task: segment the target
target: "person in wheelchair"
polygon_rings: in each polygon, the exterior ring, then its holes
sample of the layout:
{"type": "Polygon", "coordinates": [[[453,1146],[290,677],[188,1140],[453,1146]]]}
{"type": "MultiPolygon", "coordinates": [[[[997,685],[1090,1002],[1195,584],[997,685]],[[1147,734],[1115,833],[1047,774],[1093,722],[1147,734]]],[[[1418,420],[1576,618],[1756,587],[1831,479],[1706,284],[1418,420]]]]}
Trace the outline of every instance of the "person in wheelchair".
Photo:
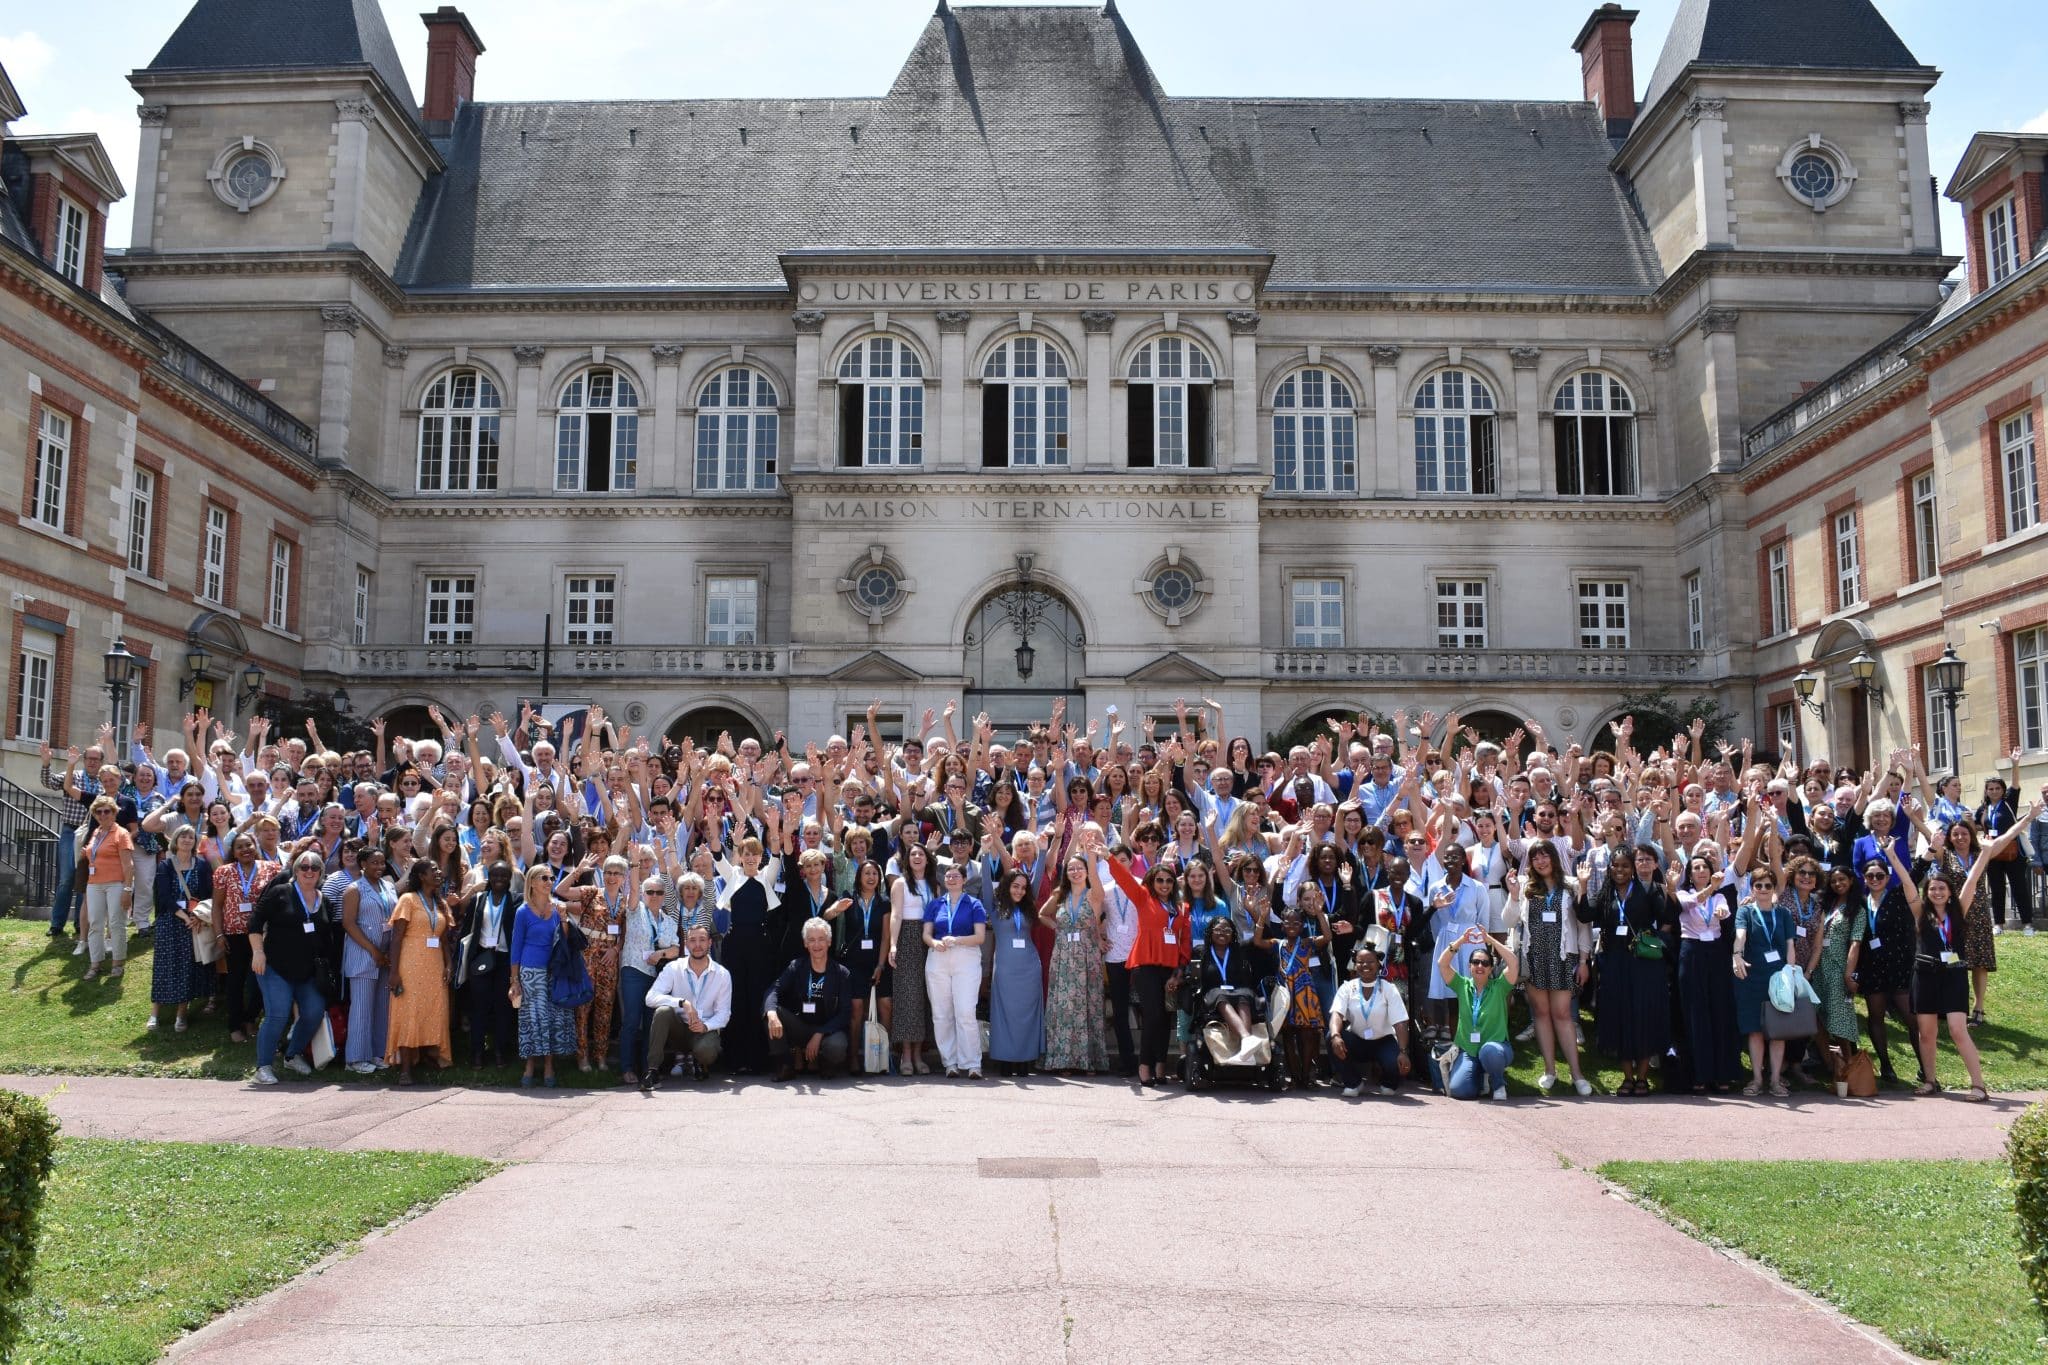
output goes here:
{"type": "Polygon", "coordinates": [[[1270,1055],[1270,1040],[1252,1026],[1256,1007],[1257,968],[1251,950],[1238,942],[1236,926],[1230,915],[1220,915],[1209,922],[1206,944],[1189,965],[1191,993],[1189,1008],[1197,1038],[1206,1037],[1209,1024],[1218,1022],[1236,1044],[1235,1050],[1218,1059],[1224,1065],[1261,1065],[1270,1055]]]}

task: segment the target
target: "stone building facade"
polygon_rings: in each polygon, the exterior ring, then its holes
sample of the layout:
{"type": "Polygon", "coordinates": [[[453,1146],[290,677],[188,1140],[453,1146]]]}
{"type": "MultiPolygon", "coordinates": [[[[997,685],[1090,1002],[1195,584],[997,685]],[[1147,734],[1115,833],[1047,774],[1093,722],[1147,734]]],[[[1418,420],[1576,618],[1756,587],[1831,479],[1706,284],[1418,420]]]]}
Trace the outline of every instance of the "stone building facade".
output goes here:
{"type": "MultiPolygon", "coordinates": [[[[134,243],[115,259],[128,305],[222,363],[313,429],[303,542],[308,573],[289,680],[412,724],[428,701],[463,713],[541,694],[601,704],[642,731],[830,731],[878,696],[893,717],[958,700],[1011,726],[1045,715],[1053,697],[1134,716],[1201,693],[1225,704],[1236,733],[1275,734],[1324,708],[1456,707],[1499,729],[1533,715],[1556,736],[1595,740],[1627,688],[1715,694],[1749,726],[1769,727],[1819,597],[1772,639],[1758,633],[1764,536],[1813,537],[1822,514],[1794,494],[1838,465],[1818,421],[1777,442],[1768,421],[1815,384],[1934,318],[1955,260],[1940,243],[1924,120],[1937,73],[1910,54],[1868,0],[1686,0],[1638,102],[1630,11],[1605,5],[1576,34],[1585,87],[1556,102],[1176,98],[1163,90],[1116,7],[938,7],[887,92],[869,99],[493,103],[473,97],[490,72],[478,31],[451,7],[427,15],[428,87],[417,104],[374,4],[321,0],[324,22],[305,25],[253,0],[199,0],[134,83],[143,100],[134,243]]],[[[1879,706],[1857,732],[1874,749],[1909,731],[1879,706]]],[[[1947,433],[1936,459],[1975,469],[1977,434],[1947,433]]],[[[1975,546],[1961,502],[1941,502],[1941,535],[1975,546]]],[[[1848,706],[1830,709],[1826,742],[1849,753],[1848,706]]],[[[2017,223],[2028,242],[2040,216],[2038,179],[2017,223]]]]}

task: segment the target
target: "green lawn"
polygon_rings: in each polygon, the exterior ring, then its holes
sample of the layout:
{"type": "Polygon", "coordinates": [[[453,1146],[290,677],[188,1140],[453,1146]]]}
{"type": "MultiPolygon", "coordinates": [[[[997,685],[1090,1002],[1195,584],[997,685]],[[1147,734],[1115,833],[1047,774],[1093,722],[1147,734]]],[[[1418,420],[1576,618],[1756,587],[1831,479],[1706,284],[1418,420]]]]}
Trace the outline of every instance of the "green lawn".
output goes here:
{"type": "Polygon", "coordinates": [[[1791,1281],[1879,1330],[1917,1356],[1961,1362],[2039,1362],[2047,1345],[2018,1264],[2015,1217],[2007,1167],[1994,1161],[1894,1161],[1890,1162],[1750,1162],[1608,1163],[1599,1173],[1650,1200],[1704,1239],[1739,1248],[1791,1281]]]}
{"type": "Polygon", "coordinates": [[[285,1282],[330,1252],[416,1209],[430,1205],[491,1170],[491,1163],[458,1156],[61,1139],[42,1215],[40,1245],[18,1358],[37,1361],[115,1362],[156,1360],[169,1343],[230,1308],[285,1282]]]}

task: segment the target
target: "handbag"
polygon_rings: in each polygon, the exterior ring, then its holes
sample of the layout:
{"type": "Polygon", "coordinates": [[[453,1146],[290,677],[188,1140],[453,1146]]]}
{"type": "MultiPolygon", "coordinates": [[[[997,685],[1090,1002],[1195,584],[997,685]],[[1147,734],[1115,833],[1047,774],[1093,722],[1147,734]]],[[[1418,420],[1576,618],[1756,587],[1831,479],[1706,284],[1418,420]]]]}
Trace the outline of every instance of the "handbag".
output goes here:
{"type": "Polygon", "coordinates": [[[876,1018],[877,1006],[875,993],[871,990],[867,1018],[863,1028],[862,1051],[863,1070],[869,1074],[876,1075],[886,1074],[889,1063],[889,1035],[876,1018]]]}
{"type": "Polygon", "coordinates": [[[1630,941],[1630,952],[1639,959],[1662,961],[1667,954],[1662,936],[1653,930],[1646,930],[1632,935],[1630,941]]]}
{"type": "Polygon", "coordinates": [[[1770,1040],[1785,1040],[1810,1038],[1818,1031],[1817,1009],[1813,1001],[1804,994],[1795,994],[1790,1010],[1779,1008],[1774,1002],[1762,1012],[1763,1033],[1770,1040]]]}
{"type": "Polygon", "coordinates": [[[1432,1048],[1429,1053],[1432,1084],[1437,1091],[1448,1094],[1448,1081],[1458,1059],[1463,1054],[1455,1043],[1447,1042],[1432,1048]]]}
{"type": "Polygon", "coordinates": [[[213,926],[212,907],[209,899],[189,901],[186,911],[196,922],[191,928],[194,962],[201,965],[213,964],[220,956],[222,951],[219,935],[213,926]]]}
{"type": "Polygon", "coordinates": [[[550,998],[557,1007],[578,1008],[590,1004],[594,997],[594,987],[583,958],[585,937],[580,928],[563,919],[551,951],[548,965],[550,998]]]}
{"type": "Polygon", "coordinates": [[[1878,1093],[1878,1082],[1870,1053],[1857,1048],[1849,1054],[1845,1066],[1845,1077],[1850,1097],[1866,1098],[1873,1097],[1878,1093]]]}
{"type": "Polygon", "coordinates": [[[317,1070],[328,1065],[337,1055],[336,1040],[328,1013],[323,1012],[318,1026],[310,1041],[308,1052],[312,1067],[317,1070]]]}

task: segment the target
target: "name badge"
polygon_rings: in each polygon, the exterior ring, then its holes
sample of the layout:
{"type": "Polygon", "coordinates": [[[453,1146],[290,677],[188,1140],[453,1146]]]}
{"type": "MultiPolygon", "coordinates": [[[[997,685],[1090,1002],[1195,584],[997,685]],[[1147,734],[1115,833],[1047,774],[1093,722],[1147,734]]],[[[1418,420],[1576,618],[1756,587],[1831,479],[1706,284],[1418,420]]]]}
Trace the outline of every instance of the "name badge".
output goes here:
{"type": "Polygon", "coordinates": [[[1781,960],[1779,952],[1773,951],[1767,951],[1764,955],[1764,961],[1768,964],[1776,963],[1781,960]]]}
{"type": "Polygon", "coordinates": [[[1625,939],[1629,936],[1629,926],[1625,923],[1619,923],[1616,928],[1616,933],[1617,937],[1625,939]]]}
{"type": "Polygon", "coordinates": [[[1869,940],[1869,947],[1874,950],[1882,948],[1882,940],[1878,938],[1874,937],[1869,940]]]}
{"type": "Polygon", "coordinates": [[[1808,936],[1808,930],[1804,927],[1798,927],[1796,930],[1796,936],[1800,938],[1804,938],[1808,936]]]}
{"type": "Polygon", "coordinates": [[[1177,937],[1173,932],[1169,931],[1163,934],[1163,943],[1170,946],[1177,944],[1177,937]]]}
{"type": "Polygon", "coordinates": [[[816,1013],[816,1004],[813,1002],[805,1002],[801,1008],[802,1013],[809,1015],[816,1013]]]}
{"type": "Polygon", "coordinates": [[[1309,967],[1316,967],[1321,965],[1321,960],[1319,956],[1312,956],[1308,961],[1309,967]]]}
{"type": "Polygon", "coordinates": [[[315,924],[310,921],[305,921],[302,925],[303,931],[308,934],[315,932],[315,924]]]}
{"type": "Polygon", "coordinates": [[[615,924],[607,924],[607,935],[615,937],[619,935],[620,931],[620,927],[615,924]]]}
{"type": "Polygon", "coordinates": [[[1027,940],[1020,938],[1014,938],[1011,940],[1013,949],[1024,949],[1027,945],[1027,940]]]}
{"type": "Polygon", "coordinates": [[[497,946],[497,935],[491,932],[487,929],[482,937],[481,946],[488,949],[495,949],[497,946]]]}
{"type": "Polygon", "coordinates": [[[1079,931],[1071,932],[1067,935],[1068,941],[1075,942],[1080,942],[1083,936],[1079,931]]]}
{"type": "Polygon", "coordinates": [[[426,940],[426,946],[429,948],[438,948],[440,945],[440,940],[438,936],[429,935],[426,940]]]}
{"type": "Polygon", "coordinates": [[[1553,911],[1542,913],[1542,922],[1547,923],[1557,923],[1559,919],[1558,913],[1553,911]]]}
{"type": "Polygon", "coordinates": [[[1472,1044],[1479,1044],[1481,1041],[1481,1033],[1475,1030],[1469,1033],[1469,1039],[1472,1044]]]}
{"type": "Polygon", "coordinates": [[[1945,951],[1940,954],[1940,961],[1946,965],[1954,965],[1959,961],[1959,957],[1957,953],[1953,951],[1945,951]]]}
{"type": "Polygon", "coordinates": [[[862,950],[873,950],[876,942],[872,939],[864,939],[860,941],[860,946],[862,950]]]}

